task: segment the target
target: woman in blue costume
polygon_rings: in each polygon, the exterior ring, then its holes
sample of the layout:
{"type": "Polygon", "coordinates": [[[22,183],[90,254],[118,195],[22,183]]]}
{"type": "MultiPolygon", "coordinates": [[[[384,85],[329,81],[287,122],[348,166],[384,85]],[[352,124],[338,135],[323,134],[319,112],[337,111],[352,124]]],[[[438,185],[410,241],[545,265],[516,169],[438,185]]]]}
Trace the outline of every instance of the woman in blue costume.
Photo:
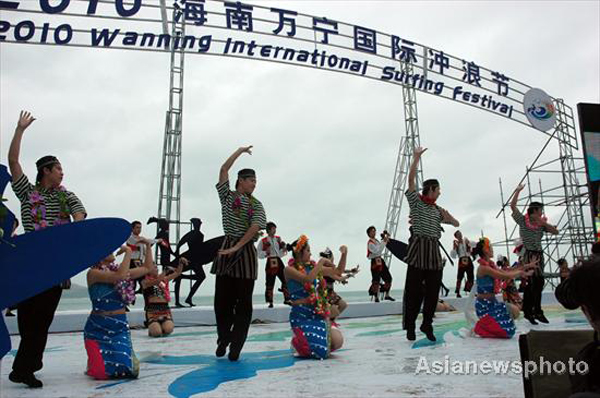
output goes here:
{"type": "Polygon", "coordinates": [[[526,277],[532,274],[536,266],[537,262],[532,262],[510,270],[502,270],[498,268],[493,260],[493,251],[488,238],[481,238],[472,254],[479,256],[479,265],[476,276],[477,294],[477,298],[475,304],[475,308],[479,321],[475,324],[474,331],[477,335],[486,338],[512,338],[516,332],[516,328],[513,319],[519,316],[519,308],[509,303],[499,302],[496,299],[496,295],[500,290],[499,279],[513,279],[519,277],[526,277]]]}
{"type": "MultiPolygon", "coordinates": [[[[284,271],[288,286],[292,308],[289,316],[291,327],[293,332],[292,345],[301,357],[311,357],[317,359],[326,359],[332,351],[339,349],[343,344],[343,336],[337,328],[331,326],[326,284],[324,277],[327,276],[340,281],[345,279],[335,268],[323,266],[331,262],[327,259],[321,259],[317,264],[310,259],[311,254],[307,236],[303,235],[297,240],[287,247],[293,255],[284,271]]],[[[347,255],[347,247],[342,245],[340,262],[345,262],[347,255]]]]}
{"type": "Polygon", "coordinates": [[[150,244],[146,244],[146,253],[144,265],[130,270],[131,250],[128,246],[121,247],[121,251],[125,253],[123,261],[120,265],[116,264],[114,255],[110,255],[88,271],[87,276],[88,289],[93,308],[84,328],[84,342],[88,357],[88,361],[86,374],[96,379],[125,378],[137,378],[139,371],[139,364],[132,347],[131,337],[125,307],[132,302],[135,297],[134,288],[134,280],[144,276],[150,271],[153,262],[150,244]]]}

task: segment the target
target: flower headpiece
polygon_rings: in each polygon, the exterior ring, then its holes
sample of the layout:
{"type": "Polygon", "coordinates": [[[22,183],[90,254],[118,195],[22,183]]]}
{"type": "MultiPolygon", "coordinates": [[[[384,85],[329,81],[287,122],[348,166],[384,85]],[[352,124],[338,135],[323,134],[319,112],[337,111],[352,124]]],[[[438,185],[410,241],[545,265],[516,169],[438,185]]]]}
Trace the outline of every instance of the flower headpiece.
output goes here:
{"type": "Polygon", "coordinates": [[[481,239],[480,237],[480,242],[482,242],[484,250],[488,252],[489,254],[490,248],[490,240],[486,237],[482,237],[481,239]]]}
{"type": "Polygon", "coordinates": [[[305,245],[308,243],[308,239],[306,235],[301,235],[297,241],[296,244],[293,249],[293,252],[297,254],[301,252],[305,245]]]}

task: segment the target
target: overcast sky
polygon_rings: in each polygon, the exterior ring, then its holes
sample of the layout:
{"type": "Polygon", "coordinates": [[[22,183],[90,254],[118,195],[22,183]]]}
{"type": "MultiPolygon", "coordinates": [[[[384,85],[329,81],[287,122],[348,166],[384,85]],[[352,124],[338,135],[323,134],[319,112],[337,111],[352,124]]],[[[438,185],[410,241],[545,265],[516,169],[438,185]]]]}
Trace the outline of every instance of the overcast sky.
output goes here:
{"type": "MultiPolygon", "coordinates": [[[[241,168],[255,168],[259,179],[255,195],[264,204],[268,219],[278,223],[278,234],[288,242],[305,232],[315,253],[327,246],[335,250],[342,244],[349,245],[349,266],[360,264],[363,272],[342,290],[367,290],[370,278],[365,229],[371,224],[381,230],[384,225],[400,138],[405,133],[401,87],[346,75],[270,63],[221,57],[191,56],[186,58],[183,130],[183,183],[182,220],[200,216],[206,239],[222,234],[219,201],[214,187],[221,163],[241,145],[254,145],[253,156],[242,155],[231,171],[232,177],[241,168]]],[[[165,115],[168,105],[169,59],[166,54],[6,44],[0,45],[0,161],[4,164],[20,109],[30,110],[37,119],[24,136],[20,162],[30,179],[35,179],[35,160],[49,153],[60,157],[65,173],[64,186],[78,194],[92,217],[113,216],[144,221],[156,213],[165,115]]],[[[600,9],[598,1],[445,1],[323,1],[277,2],[260,3],[364,26],[406,38],[496,70],[563,100],[574,109],[578,102],[600,102],[600,9]]],[[[438,203],[460,220],[462,233],[474,240],[483,232],[494,241],[503,240],[502,219],[494,219],[500,207],[499,178],[504,181],[505,192],[513,189],[548,137],[521,124],[447,100],[421,93],[417,94],[421,143],[429,149],[423,157],[424,177],[440,179],[442,194],[438,203]]],[[[396,260],[391,265],[395,288],[403,288],[406,266],[396,260]]],[[[447,287],[455,286],[456,267],[447,267],[444,277],[447,287]]],[[[403,211],[397,239],[407,239],[407,212],[403,211]]],[[[197,295],[213,294],[214,278],[210,275],[197,295]]],[[[9,207],[18,214],[18,203],[9,187],[7,194],[9,207]]],[[[261,293],[264,287],[263,262],[254,293],[261,293]]],[[[441,242],[450,247],[454,228],[449,227],[441,242]]],[[[145,228],[144,234],[153,236],[154,226],[145,228]]],[[[559,152],[551,143],[551,158],[559,152]]],[[[551,179],[542,181],[543,186],[553,186],[551,179]]],[[[85,279],[78,275],[76,282],[83,284],[85,279]]],[[[553,209],[547,209],[552,222],[553,209]]]]}

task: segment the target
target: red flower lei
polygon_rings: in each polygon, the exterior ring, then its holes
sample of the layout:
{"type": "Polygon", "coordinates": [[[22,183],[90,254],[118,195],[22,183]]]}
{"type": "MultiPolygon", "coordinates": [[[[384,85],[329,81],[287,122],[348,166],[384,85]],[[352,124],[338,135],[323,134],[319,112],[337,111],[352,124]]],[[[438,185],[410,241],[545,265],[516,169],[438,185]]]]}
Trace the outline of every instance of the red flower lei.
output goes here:
{"type": "MultiPolygon", "coordinates": [[[[315,290],[315,283],[306,282],[304,285],[304,289],[308,294],[308,298],[311,305],[314,305],[314,313],[320,315],[324,318],[328,318],[330,316],[329,305],[327,298],[327,284],[321,272],[319,272],[316,279],[317,281],[317,287],[315,290]]],[[[314,268],[317,264],[311,260],[308,264],[301,262],[297,262],[293,259],[289,259],[288,265],[292,266],[302,273],[306,273],[304,268],[314,268]]]]}
{"type": "MultiPolygon", "coordinates": [[[[541,226],[536,223],[531,221],[530,218],[529,214],[526,214],[524,217],[526,226],[530,229],[535,230],[539,229],[541,226]]],[[[547,222],[547,218],[544,216],[542,216],[542,220],[547,222]]]]}
{"type": "MultiPolygon", "coordinates": [[[[244,222],[247,228],[251,227],[250,226],[252,217],[254,213],[254,208],[258,202],[252,195],[247,195],[248,199],[249,199],[249,203],[247,211],[244,215],[244,222]]],[[[234,192],[235,198],[232,203],[231,207],[232,209],[238,217],[241,217],[241,210],[242,206],[241,197],[242,193],[234,192]]]]}
{"type": "MultiPolygon", "coordinates": [[[[482,266],[487,266],[494,269],[499,269],[495,262],[492,260],[487,260],[483,258],[479,258],[478,263],[482,266]]],[[[501,291],[502,285],[502,280],[494,278],[494,293],[497,294],[501,291]]]]}

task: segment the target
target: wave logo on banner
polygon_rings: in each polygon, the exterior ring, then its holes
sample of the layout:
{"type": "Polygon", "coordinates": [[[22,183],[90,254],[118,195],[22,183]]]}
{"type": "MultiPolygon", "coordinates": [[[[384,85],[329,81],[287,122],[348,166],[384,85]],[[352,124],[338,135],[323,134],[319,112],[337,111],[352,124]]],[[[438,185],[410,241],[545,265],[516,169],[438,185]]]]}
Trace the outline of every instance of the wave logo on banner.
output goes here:
{"type": "Polygon", "coordinates": [[[523,104],[526,116],[533,127],[542,131],[546,131],[554,127],[556,120],[556,110],[550,97],[541,89],[532,88],[525,94],[523,104]]]}

